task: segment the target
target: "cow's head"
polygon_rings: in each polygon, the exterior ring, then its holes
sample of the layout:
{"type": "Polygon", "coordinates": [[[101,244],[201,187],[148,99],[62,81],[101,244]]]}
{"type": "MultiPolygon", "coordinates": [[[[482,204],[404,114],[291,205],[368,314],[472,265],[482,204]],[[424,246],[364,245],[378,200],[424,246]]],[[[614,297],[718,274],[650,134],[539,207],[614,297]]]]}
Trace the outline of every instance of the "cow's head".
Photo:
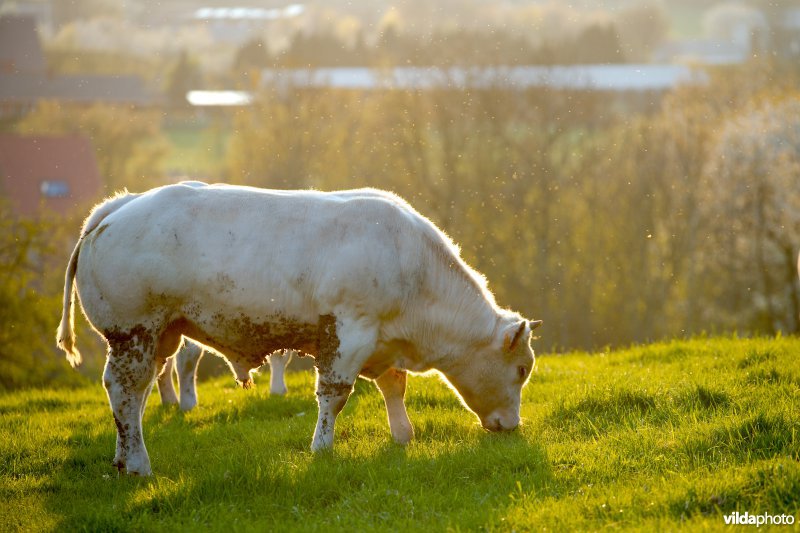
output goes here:
{"type": "Polygon", "coordinates": [[[519,318],[501,318],[498,330],[493,339],[481,346],[475,348],[470,357],[461,360],[460,364],[448,370],[445,375],[455,388],[468,408],[478,416],[483,427],[490,431],[502,431],[515,429],[519,425],[520,417],[521,391],[527,382],[534,365],[534,353],[530,346],[531,332],[541,324],[540,320],[530,321],[519,318]]]}

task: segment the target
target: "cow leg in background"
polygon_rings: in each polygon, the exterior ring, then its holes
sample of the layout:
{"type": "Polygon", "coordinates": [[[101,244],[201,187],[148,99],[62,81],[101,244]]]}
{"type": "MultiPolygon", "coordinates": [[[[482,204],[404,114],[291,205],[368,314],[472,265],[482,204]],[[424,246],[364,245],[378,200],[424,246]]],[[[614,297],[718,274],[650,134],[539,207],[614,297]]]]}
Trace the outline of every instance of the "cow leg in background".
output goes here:
{"type": "Polygon", "coordinates": [[[408,416],[404,402],[406,387],[407,373],[405,370],[401,370],[390,368],[375,380],[377,386],[383,395],[385,403],[390,427],[393,438],[398,444],[406,444],[412,440],[414,436],[414,431],[408,416]]]}
{"type": "Polygon", "coordinates": [[[333,315],[323,315],[319,317],[318,332],[318,347],[315,363],[317,370],[316,392],[319,408],[318,418],[311,446],[312,452],[332,448],[334,439],[334,429],[336,417],[344,406],[353,388],[354,383],[364,363],[374,351],[377,337],[377,329],[360,321],[342,317],[338,318],[333,315]]]}
{"type": "Polygon", "coordinates": [[[143,439],[142,430],[142,416],[146,398],[156,376],[156,364],[154,350],[155,341],[152,335],[141,327],[127,333],[113,332],[106,332],[105,336],[109,343],[109,351],[104,373],[104,383],[110,402],[117,429],[117,446],[114,462],[118,469],[126,468],[129,474],[147,475],[151,473],[150,463],[143,439]]]}
{"type": "Polygon", "coordinates": [[[171,357],[167,359],[163,369],[157,379],[157,384],[161,399],[161,403],[164,405],[173,405],[178,403],[178,400],[174,386],[172,376],[174,365],[174,358],[171,357]]]}
{"type": "Polygon", "coordinates": [[[291,360],[294,352],[293,350],[285,350],[272,353],[269,358],[270,372],[270,395],[285,395],[287,392],[287,387],[285,381],[285,368],[291,360]]]}
{"type": "Polygon", "coordinates": [[[197,405],[196,378],[198,365],[203,353],[203,348],[199,345],[187,339],[186,339],[175,357],[178,374],[180,393],[180,406],[181,410],[186,411],[190,410],[197,405]]]}

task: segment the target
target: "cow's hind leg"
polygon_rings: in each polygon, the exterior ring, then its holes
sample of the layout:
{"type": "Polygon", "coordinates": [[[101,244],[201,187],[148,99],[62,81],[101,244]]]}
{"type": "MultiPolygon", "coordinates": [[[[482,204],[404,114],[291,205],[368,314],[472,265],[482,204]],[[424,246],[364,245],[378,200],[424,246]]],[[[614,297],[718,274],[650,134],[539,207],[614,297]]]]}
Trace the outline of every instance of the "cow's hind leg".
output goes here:
{"type": "Polygon", "coordinates": [[[156,375],[155,344],[153,335],[143,327],[138,327],[128,332],[105,332],[105,336],[109,343],[109,352],[104,375],[104,384],[109,398],[117,429],[117,449],[113,463],[121,470],[124,466],[129,474],[146,475],[151,474],[150,462],[144,442],[142,431],[142,417],[144,405],[156,375]]]}
{"type": "Polygon", "coordinates": [[[172,375],[174,366],[174,357],[170,357],[166,361],[162,370],[157,379],[157,384],[161,399],[162,405],[173,405],[178,403],[178,400],[174,386],[172,375]]]}
{"type": "Polygon", "coordinates": [[[197,405],[196,378],[198,365],[203,353],[203,348],[194,342],[186,339],[175,357],[177,366],[180,390],[180,408],[184,411],[188,411],[197,405]]]}
{"type": "Polygon", "coordinates": [[[270,395],[285,395],[287,391],[285,380],[285,371],[286,367],[292,358],[293,350],[285,350],[283,351],[277,351],[271,354],[269,358],[270,372],[270,395]]]}
{"type": "Polygon", "coordinates": [[[377,329],[360,321],[344,318],[338,318],[333,315],[322,315],[319,320],[318,347],[316,358],[317,378],[316,391],[319,407],[318,418],[311,447],[313,452],[333,447],[335,419],[344,406],[351,392],[355,381],[364,363],[374,351],[377,337],[377,329]]]}
{"type": "Polygon", "coordinates": [[[406,444],[412,440],[414,436],[414,432],[405,407],[404,398],[406,389],[407,371],[391,368],[379,376],[375,382],[384,397],[390,428],[393,438],[398,444],[406,444]]]}
{"type": "Polygon", "coordinates": [[[110,349],[105,367],[103,377],[104,386],[111,405],[117,432],[116,439],[116,447],[114,459],[112,465],[121,471],[126,467],[126,441],[125,437],[126,431],[118,415],[119,409],[115,409],[114,405],[121,406],[120,392],[118,382],[116,377],[117,373],[113,371],[109,362],[113,353],[110,349]]]}

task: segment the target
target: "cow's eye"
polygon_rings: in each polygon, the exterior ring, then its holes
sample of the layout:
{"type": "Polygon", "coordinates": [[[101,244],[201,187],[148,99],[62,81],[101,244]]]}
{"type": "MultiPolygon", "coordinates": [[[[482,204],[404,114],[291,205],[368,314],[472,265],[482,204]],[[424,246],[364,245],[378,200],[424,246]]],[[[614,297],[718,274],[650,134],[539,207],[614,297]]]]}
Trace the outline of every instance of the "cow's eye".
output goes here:
{"type": "Polygon", "coordinates": [[[523,366],[519,366],[517,370],[518,370],[519,379],[524,380],[527,375],[527,367],[523,366]]]}

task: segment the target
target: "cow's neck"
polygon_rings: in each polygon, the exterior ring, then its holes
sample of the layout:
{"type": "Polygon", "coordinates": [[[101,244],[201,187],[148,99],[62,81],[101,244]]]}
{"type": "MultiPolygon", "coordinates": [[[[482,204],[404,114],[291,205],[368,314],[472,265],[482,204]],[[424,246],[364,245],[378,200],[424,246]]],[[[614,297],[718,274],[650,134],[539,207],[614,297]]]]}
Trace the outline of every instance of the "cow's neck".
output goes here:
{"type": "Polygon", "coordinates": [[[423,357],[430,358],[430,366],[444,371],[446,366],[456,364],[475,350],[478,345],[491,341],[496,330],[498,314],[494,306],[472,287],[455,284],[451,284],[449,288],[428,299],[420,308],[415,330],[418,337],[414,340],[423,357]]]}

